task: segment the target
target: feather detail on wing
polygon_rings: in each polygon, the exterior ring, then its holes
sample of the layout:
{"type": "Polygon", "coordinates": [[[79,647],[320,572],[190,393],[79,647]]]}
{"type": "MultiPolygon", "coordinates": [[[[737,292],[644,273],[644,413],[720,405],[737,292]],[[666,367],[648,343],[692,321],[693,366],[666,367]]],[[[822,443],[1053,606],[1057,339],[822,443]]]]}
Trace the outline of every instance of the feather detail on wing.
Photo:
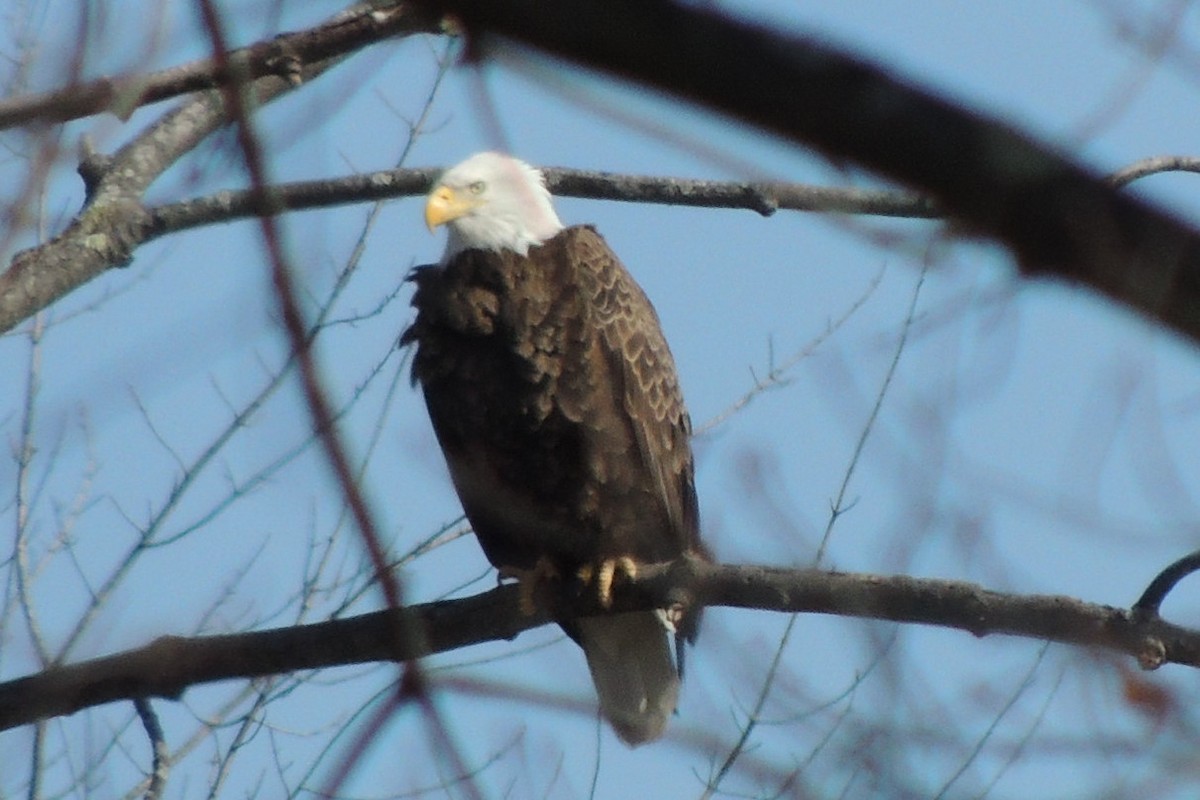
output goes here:
{"type": "Polygon", "coordinates": [[[698,515],[690,447],[691,425],[678,381],[674,361],[652,304],[602,238],[589,227],[571,228],[570,250],[578,265],[581,290],[590,293],[589,304],[601,345],[638,448],[638,454],[656,480],[658,491],[682,552],[698,548],[698,515]]]}

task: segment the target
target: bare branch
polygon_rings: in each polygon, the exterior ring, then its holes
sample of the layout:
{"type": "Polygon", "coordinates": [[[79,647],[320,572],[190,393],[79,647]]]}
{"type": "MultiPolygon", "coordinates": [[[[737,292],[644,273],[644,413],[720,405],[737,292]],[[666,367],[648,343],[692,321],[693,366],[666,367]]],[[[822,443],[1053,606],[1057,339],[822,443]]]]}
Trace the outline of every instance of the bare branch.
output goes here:
{"type": "MultiPolygon", "coordinates": [[[[46,243],[17,254],[0,279],[0,333],[8,328],[109,269],[126,265],[134,252],[151,234],[150,218],[142,202],[142,194],[170,165],[232,119],[223,94],[214,90],[200,94],[166,116],[110,158],[91,159],[80,168],[88,179],[88,200],[84,209],[63,232],[46,243]]],[[[245,84],[249,103],[257,107],[269,102],[323,73],[337,62],[339,57],[296,65],[286,79],[267,74],[245,84]]],[[[384,13],[361,14],[368,4],[359,4],[356,11],[366,22],[399,24],[395,17],[384,13]]],[[[400,14],[401,20],[409,20],[412,33],[429,27],[415,16],[400,14]]],[[[401,29],[387,28],[392,35],[401,29]]]]}
{"type": "MultiPolygon", "coordinates": [[[[306,321],[301,310],[291,265],[284,256],[277,223],[278,208],[272,203],[264,153],[254,127],[251,108],[233,84],[223,87],[227,106],[238,123],[236,130],[241,157],[252,185],[254,212],[258,218],[269,264],[272,283],[291,348],[297,359],[306,404],[330,465],[375,569],[375,579],[382,590],[389,610],[394,612],[389,634],[393,652],[419,650],[423,644],[421,622],[405,607],[400,579],[389,567],[387,555],[373,514],[360,488],[340,430],[333,425],[334,412],[325,387],[319,376],[306,321]]],[[[420,705],[432,731],[443,745],[449,741],[443,721],[424,690],[425,680],[418,661],[409,658],[402,668],[401,684],[409,690],[396,700],[413,699],[420,705]]],[[[222,21],[212,0],[200,0],[202,17],[213,47],[214,58],[222,71],[232,71],[222,21]]],[[[462,764],[457,748],[450,747],[443,750],[456,765],[462,764]]],[[[335,782],[328,793],[336,795],[339,787],[335,782]]]]}
{"type": "MultiPolygon", "coordinates": [[[[768,217],[779,209],[917,218],[937,218],[940,213],[929,200],[905,192],[829,187],[783,181],[767,182],[722,181],[662,176],[630,175],[555,167],[543,168],[548,188],[557,196],[639,203],[647,203],[705,208],[748,209],[768,217]]],[[[271,186],[272,201],[282,210],[302,210],[425,194],[442,170],[438,168],[402,168],[320,180],[281,183],[271,186]]],[[[147,240],[183,230],[253,216],[254,194],[251,190],[223,191],[209,196],[160,206],[149,210],[147,240]]]]}
{"type": "MultiPolygon", "coordinates": [[[[568,590],[545,594],[543,606],[530,616],[521,614],[516,585],[505,585],[472,597],[415,605],[406,609],[425,626],[424,648],[397,654],[393,635],[399,611],[380,611],[352,618],[250,633],[190,638],[167,636],[136,650],[54,669],[0,684],[0,730],[118,700],[152,696],[177,698],[189,687],[208,682],[259,677],[300,670],[420,657],[489,641],[507,640],[557,618],[601,613],[593,596],[568,590]]],[[[1147,668],[1169,663],[1200,667],[1200,633],[1151,617],[1058,595],[1019,595],[997,592],[959,581],[707,563],[691,560],[640,568],[637,579],[614,587],[613,613],[687,603],[790,612],[829,614],[954,628],[979,636],[1003,634],[1114,651],[1134,656],[1147,668]]]]}
{"type": "Polygon", "coordinates": [[[1141,160],[1119,170],[1108,177],[1109,181],[1116,187],[1123,187],[1134,181],[1153,175],[1171,172],[1183,172],[1200,173],[1200,158],[1181,156],[1158,156],[1141,160]]]}
{"type": "Polygon", "coordinates": [[[241,81],[272,75],[288,81],[299,80],[298,67],[349,53],[393,35],[417,32],[438,33],[441,28],[408,4],[396,3],[386,8],[365,8],[306,30],[284,34],[230,52],[224,65],[214,58],[208,58],[150,73],[103,78],[44,93],[0,100],[0,130],[34,122],[57,123],[105,112],[111,112],[125,120],[139,107],[181,95],[221,87],[236,75],[241,81]]]}
{"type": "Polygon", "coordinates": [[[1200,551],[1196,551],[1176,561],[1163,570],[1151,583],[1133,606],[1134,612],[1144,616],[1157,616],[1162,603],[1170,592],[1185,578],[1200,570],[1200,551]]]}
{"type": "Polygon", "coordinates": [[[779,209],[932,219],[943,215],[934,203],[927,198],[900,191],[824,187],[784,181],[723,181],[668,178],[548,167],[544,171],[549,189],[556,195],[618,201],[712,208],[747,209],[768,217],[779,209]]]}

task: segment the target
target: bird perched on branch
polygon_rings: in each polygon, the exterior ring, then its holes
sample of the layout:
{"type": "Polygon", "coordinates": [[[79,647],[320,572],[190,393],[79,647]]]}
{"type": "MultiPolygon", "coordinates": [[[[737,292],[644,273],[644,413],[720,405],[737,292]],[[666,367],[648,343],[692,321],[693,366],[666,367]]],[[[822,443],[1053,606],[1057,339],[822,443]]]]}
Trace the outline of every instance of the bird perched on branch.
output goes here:
{"type": "MultiPolygon", "coordinates": [[[[412,378],[422,386],[431,420],[463,507],[488,560],[505,574],[524,577],[523,600],[531,599],[530,581],[582,580],[607,604],[613,582],[636,573],[638,564],[669,561],[686,554],[702,555],[690,443],[691,430],[672,358],[651,302],[592,226],[562,226],[540,172],[511,156],[484,151],[444,172],[429,195],[424,215],[430,230],[445,224],[450,236],[441,263],[414,270],[416,319],[400,339],[416,345],[412,378]]],[[[634,746],[660,737],[677,704],[684,642],[695,639],[699,609],[675,609],[576,618],[560,622],[585,653],[603,712],[623,741],[634,746]]]]}

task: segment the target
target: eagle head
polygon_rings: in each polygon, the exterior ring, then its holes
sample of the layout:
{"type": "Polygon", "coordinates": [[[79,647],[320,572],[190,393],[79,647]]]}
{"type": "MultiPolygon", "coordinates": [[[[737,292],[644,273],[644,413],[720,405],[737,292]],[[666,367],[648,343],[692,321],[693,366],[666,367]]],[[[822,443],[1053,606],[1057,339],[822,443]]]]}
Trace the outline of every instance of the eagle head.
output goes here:
{"type": "Polygon", "coordinates": [[[553,207],[541,173],[523,161],[498,152],[483,152],[474,155],[443,173],[428,196],[425,211],[425,220],[431,231],[439,225],[447,224],[449,235],[443,264],[461,251],[472,249],[499,251],[510,250],[526,256],[530,247],[550,238],[564,228],[553,207]]]}

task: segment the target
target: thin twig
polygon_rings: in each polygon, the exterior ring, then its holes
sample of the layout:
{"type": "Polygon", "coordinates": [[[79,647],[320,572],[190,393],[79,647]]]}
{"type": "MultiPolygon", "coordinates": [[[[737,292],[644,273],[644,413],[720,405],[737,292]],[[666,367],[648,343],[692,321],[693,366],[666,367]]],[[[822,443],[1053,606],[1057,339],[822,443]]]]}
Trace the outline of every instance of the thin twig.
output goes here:
{"type": "Polygon", "coordinates": [[[17,446],[17,474],[15,484],[14,566],[18,603],[30,635],[30,640],[41,664],[46,667],[51,661],[51,656],[41,629],[32,593],[29,551],[30,518],[32,501],[29,495],[30,473],[35,452],[34,439],[36,411],[41,380],[42,338],[44,330],[44,315],[37,314],[29,331],[30,346],[26,388],[24,392],[19,442],[17,446]]]}
{"type": "Polygon", "coordinates": [[[945,781],[933,800],[943,800],[953,785],[961,778],[980,755],[986,745],[998,728],[1001,721],[1015,705],[1017,701],[1032,686],[1035,675],[1049,650],[1050,644],[1046,643],[1040,648],[1036,657],[1015,689],[993,718],[984,732],[976,741],[970,751],[961,761],[952,775],[945,781]]]}
{"type": "Polygon", "coordinates": [[[148,699],[144,697],[138,697],[133,700],[135,709],[150,740],[152,753],[152,769],[144,796],[145,800],[159,800],[163,795],[170,768],[170,755],[159,720],[148,699]]]}
{"type": "MultiPolygon", "coordinates": [[[[88,190],[86,207],[55,238],[15,255],[6,271],[0,274],[0,332],[9,330],[27,317],[108,270],[126,265],[149,234],[151,223],[143,203],[145,190],[164,172],[213,133],[230,122],[232,112],[219,91],[202,92],[164,116],[110,158],[92,159],[88,169],[88,190]]],[[[330,70],[344,55],[311,62],[298,62],[285,79],[269,73],[238,87],[248,101],[260,107],[330,70]]],[[[416,16],[393,16],[391,12],[361,14],[374,4],[363,2],[332,18],[336,20],[359,14],[364,23],[395,23],[408,34],[424,28],[416,16]],[[402,19],[411,23],[411,28],[400,25],[402,19]]]]}
{"type": "Polygon", "coordinates": [[[774,654],[753,706],[747,715],[746,723],[742,726],[737,740],[731,748],[714,776],[707,783],[700,800],[709,800],[719,789],[722,782],[730,773],[736,762],[746,750],[752,734],[759,722],[779,670],[783,662],[783,656],[798,619],[798,614],[791,614],[787,622],[785,628],[776,646],[774,654]]]}
{"type": "Polygon", "coordinates": [[[929,268],[929,263],[927,259],[912,290],[910,301],[893,354],[883,378],[871,410],[862,428],[836,496],[831,506],[830,516],[813,561],[814,565],[821,565],[836,522],[847,509],[845,502],[846,493],[868,438],[874,427],[906,346],[911,329],[914,323],[920,294],[929,268]]]}
{"type": "Polygon", "coordinates": [[[704,436],[727,421],[751,403],[758,395],[784,385],[792,368],[815,353],[829,338],[849,321],[875,292],[882,280],[885,271],[881,268],[854,302],[849,305],[840,317],[826,324],[826,328],[801,348],[778,364],[769,363],[765,377],[755,380],[751,388],[714,416],[694,430],[693,438],[704,436]]]}
{"type": "MultiPolygon", "coordinates": [[[[335,427],[333,412],[318,372],[294,283],[292,267],[284,256],[277,220],[278,209],[270,193],[265,157],[245,98],[235,82],[224,88],[227,104],[235,120],[239,150],[256,196],[254,202],[269,263],[272,282],[291,349],[296,354],[306,404],[340,489],[375,569],[375,578],[383,592],[388,609],[397,613],[387,635],[394,653],[416,653],[423,649],[425,634],[418,617],[406,611],[399,576],[388,568],[388,557],[370,509],[358,483],[340,431],[335,427]]],[[[397,705],[411,699],[421,707],[440,754],[462,774],[466,772],[459,749],[451,744],[449,731],[430,699],[418,660],[409,655],[402,667],[400,685],[405,691],[396,698],[397,705]]],[[[212,0],[198,0],[219,70],[234,70],[226,60],[229,52],[221,18],[212,0]]],[[[340,780],[330,784],[329,797],[340,791],[340,780]]],[[[477,790],[471,782],[465,783],[469,795],[477,797],[477,790]]],[[[357,760],[351,760],[346,766],[347,772],[357,760]]]]}

